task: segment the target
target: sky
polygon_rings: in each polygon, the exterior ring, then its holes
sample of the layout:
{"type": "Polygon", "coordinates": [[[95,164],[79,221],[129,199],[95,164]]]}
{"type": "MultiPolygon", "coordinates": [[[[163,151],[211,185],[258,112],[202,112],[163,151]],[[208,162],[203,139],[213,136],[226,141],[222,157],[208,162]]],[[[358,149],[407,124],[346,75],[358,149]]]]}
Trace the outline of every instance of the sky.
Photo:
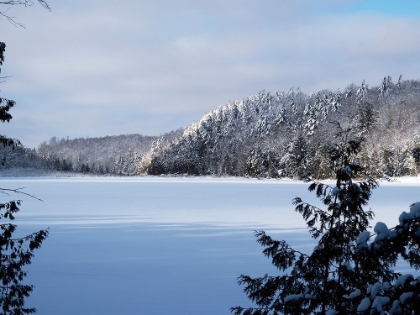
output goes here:
{"type": "Polygon", "coordinates": [[[420,2],[416,0],[384,0],[380,1],[344,0],[262,0],[216,0],[208,1],[186,0],[74,0],[70,1],[48,0],[51,12],[36,3],[30,7],[0,5],[0,11],[16,18],[25,28],[13,26],[4,19],[0,20],[0,40],[6,43],[5,61],[1,75],[8,76],[0,86],[0,97],[16,100],[16,105],[12,110],[13,120],[0,126],[0,134],[20,139],[24,145],[33,148],[55,136],[59,138],[97,137],[124,134],[159,135],[191,124],[215,107],[256,94],[261,90],[276,91],[299,87],[306,94],[324,89],[343,90],[351,83],[360,84],[364,79],[371,86],[379,86],[384,76],[390,75],[396,82],[400,74],[405,79],[418,79],[420,67],[420,2]]]}

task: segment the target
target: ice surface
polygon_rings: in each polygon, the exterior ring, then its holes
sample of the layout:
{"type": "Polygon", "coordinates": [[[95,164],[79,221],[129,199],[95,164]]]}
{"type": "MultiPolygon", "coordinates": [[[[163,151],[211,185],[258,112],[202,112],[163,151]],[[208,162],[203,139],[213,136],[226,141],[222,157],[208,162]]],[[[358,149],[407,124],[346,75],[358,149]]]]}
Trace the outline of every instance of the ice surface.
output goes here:
{"type": "MultiPolygon", "coordinates": [[[[123,314],[200,314],[230,314],[229,308],[236,305],[251,306],[235,279],[241,274],[256,276],[279,273],[261,253],[262,248],[255,242],[252,231],[263,229],[276,238],[285,240],[298,250],[310,252],[316,243],[307,232],[303,221],[290,202],[298,195],[307,202],[316,203],[317,199],[308,191],[305,183],[263,180],[194,178],[47,178],[1,179],[1,187],[15,188],[26,187],[25,191],[45,200],[41,202],[21,195],[2,196],[4,201],[12,197],[24,200],[16,221],[22,234],[50,226],[50,236],[36,253],[32,265],[28,267],[27,283],[36,285],[28,304],[37,308],[39,314],[123,314]]],[[[373,192],[371,207],[376,214],[375,221],[381,221],[391,227],[398,223],[398,214],[418,199],[418,186],[393,183],[383,185],[373,192]]]]}

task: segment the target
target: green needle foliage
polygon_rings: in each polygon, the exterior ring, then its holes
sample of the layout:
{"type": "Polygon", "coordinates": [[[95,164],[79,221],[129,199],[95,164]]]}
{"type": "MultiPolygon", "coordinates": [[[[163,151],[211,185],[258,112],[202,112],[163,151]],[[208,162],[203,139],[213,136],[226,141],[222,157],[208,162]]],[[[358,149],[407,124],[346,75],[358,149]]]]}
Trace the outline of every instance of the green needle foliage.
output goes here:
{"type": "Polygon", "coordinates": [[[420,203],[411,204],[409,213],[403,212],[399,219],[399,224],[390,230],[384,223],[378,222],[375,226],[373,235],[368,230],[375,213],[364,208],[367,204],[373,190],[378,186],[377,182],[365,174],[355,158],[364,140],[364,131],[359,128],[343,128],[337,124],[336,147],[330,151],[331,162],[336,166],[336,184],[332,186],[317,182],[312,182],[309,187],[309,191],[314,192],[325,207],[325,210],[307,203],[300,198],[294,198],[295,210],[301,214],[306,223],[309,233],[318,243],[311,254],[296,251],[285,241],[274,240],[263,231],[255,232],[257,242],[264,247],[263,254],[271,259],[271,263],[280,271],[279,275],[253,278],[242,274],[238,279],[238,283],[244,286],[244,291],[255,306],[247,308],[238,306],[230,309],[234,315],[288,314],[292,315],[313,314],[333,315],[370,314],[420,314],[420,278],[416,278],[412,275],[402,275],[394,270],[398,259],[406,260],[414,270],[420,269],[420,203]],[[357,178],[367,178],[358,182],[357,178]]]}

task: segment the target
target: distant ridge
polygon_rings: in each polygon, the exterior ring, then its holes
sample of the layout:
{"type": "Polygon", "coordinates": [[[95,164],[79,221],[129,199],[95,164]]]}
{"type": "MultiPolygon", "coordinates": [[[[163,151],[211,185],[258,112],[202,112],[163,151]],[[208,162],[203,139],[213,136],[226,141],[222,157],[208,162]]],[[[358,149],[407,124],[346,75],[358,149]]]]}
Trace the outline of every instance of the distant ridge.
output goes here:
{"type": "Polygon", "coordinates": [[[401,76],[395,84],[388,75],[379,86],[371,87],[363,81],[360,85],[351,84],[342,91],[324,90],[307,95],[297,88],[273,93],[264,90],[255,95],[213,109],[186,128],[175,130],[158,137],[143,136],[138,134],[91,138],[63,139],[51,138],[49,142],[43,142],[36,151],[19,146],[13,150],[9,148],[0,148],[0,169],[22,168],[40,170],[91,174],[130,175],[144,174],[153,175],[194,175],[239,176],[265,178],[293,178],[300,179],[309,177],[321,179],[334,177],[329,157],[335,146],[335,135],[340,128],[354,128],[367,139],[358,157],[361,165],[374,177],[415,176],[420,173],[420,80],[402,80],[401,76]]]}
{"type": "Polygon", "coordinates": [[[298,89],[273,93],[266,91],[262,91],[256,95],[215,108],[185,129],[181,136],[169,142],[162,142],[143,160],[139,170],[150,175],[171,174],[247,176],[258,177],[283,177],[302,178],[308,176],[319,178],[332,178],[328,155],[334,145],[334,135],[338,125],[345,127],[359,128],[365,135],[367,140],[360,157],[362,164],[375,176],[399,176],[420,173],[420,82],[416,80],[403,81],[401,75],[397,83],[392,83],[392,78],[388,76],[383,79],[381,85],[371,88],[364,82],[358,86],[351,84],[343,91],[324,90],[308,95],[298,89]]]}

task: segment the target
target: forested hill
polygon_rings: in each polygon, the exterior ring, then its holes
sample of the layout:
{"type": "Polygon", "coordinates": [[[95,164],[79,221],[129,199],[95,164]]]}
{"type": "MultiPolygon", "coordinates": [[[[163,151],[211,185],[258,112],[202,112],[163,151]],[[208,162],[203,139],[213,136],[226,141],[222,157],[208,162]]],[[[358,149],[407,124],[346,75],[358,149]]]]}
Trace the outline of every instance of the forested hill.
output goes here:
{"type": "MultiPolygon", "coordinates": [[[[65,139],[58,139],[54,136],[47,142],[45,141],[39,145],[38,150],[28,149],[22,146],[17,146],[13,148],[7,147],[0,147],[0,169],[20,169],[19,174],[24,174],[29,171],[37,170],[37,174],[41,174],[46,171],[48,172],[65,172],[122,175],[132,175],[136,174],[141,159],[144,154],[149,151],[158,137],[143,136],[138,134],[113,136],[89,138],[65,139]]],[[[165,135],[168,139],[172,139],[180,135],[182,131],[178,130],[165,135]]]]}
{"type": "Polygon", "coordinates": [[[273,93],[262,91],[257,95],[216,108],[186,129],[181,136],[169,142],[162,142],[155,146],[142,160],[140,171],[153,175],[164,174],[190,174],[197,175],[206,174],[263,177],[286,177],[301,178],[308,175],[317,178],[333,177],[329,156],[334,148],[334,137],[339,125],[344,128],[350,127],[355,128],[365,135],[366,139],[362,150],[359,155],[360,161],[375,176],[396,176],[417,174],[420,170],[420,81],[404,81],[400,78],[395,84],[388,75],[379,86],[371,87],[364,82],[359,86],[351,84],[343,92],[325,90],[308,95],[298,89],[273,93]]]}
{"type": "MultiPolygon", "coordinates": [[[[138,173],[139,164],[142,158],[162,137],[152,136],[145,136],[138,134],[132,134],[128,135],[124,135],[100,137],[91,138],[63,139],[51,138],[48,143],[46,142],[41,143],[36,151],[37,157],[41,159],[43,169],[82,173],[106,174],[125,175],[133,175],[138,173]]],[[[162,136],[170,142],[182,134],[183,129],[179,129],[167,133],[162,136]]]]}
{"type": "Polygon", "coordinates": [[[43,142],[36,151],[21,146],[0,148],[0,169],[29,168],[40,170],[123,175],[146,174],[156,175],[169,174],[250,176],[255,177],[281,177],[302,178],[308,176],[315,178],[332,178],[334,166],[330,164],[330,155],[335,149],[335,136],[339,128],[354,128],[366,138],[359,156],[360,163],[374,176],[392,176],[417,175],[420,171],[420,80],[401,81],[401,76],[395,84],[390,77],[386,77],[379,86],[370,87],[364,82],[359,86],[352,84],[343,91],[324,90],[308,95],[298,89],[273,93],[264,91],[256,95],[215,108],[185,129],[176,130],[159,137],[150,137],[139,135],[125,135],[96,138],[58,139],[54,137],[48,142],[43,142]]]}
{"type": "Polygon", "coordinates": [[[48,169],[66,171],[70,171],[84,173],[111,174],[130,175],[136,173],[137,167],[143,154],[149,151],[157,137],[150,137],[137,134],[127,135],[111,136],[90,138],[64,139],[51,138],[48,143],[46,142],[41,143],[37,151],[38,155],[46,162],[48,169]]]}

